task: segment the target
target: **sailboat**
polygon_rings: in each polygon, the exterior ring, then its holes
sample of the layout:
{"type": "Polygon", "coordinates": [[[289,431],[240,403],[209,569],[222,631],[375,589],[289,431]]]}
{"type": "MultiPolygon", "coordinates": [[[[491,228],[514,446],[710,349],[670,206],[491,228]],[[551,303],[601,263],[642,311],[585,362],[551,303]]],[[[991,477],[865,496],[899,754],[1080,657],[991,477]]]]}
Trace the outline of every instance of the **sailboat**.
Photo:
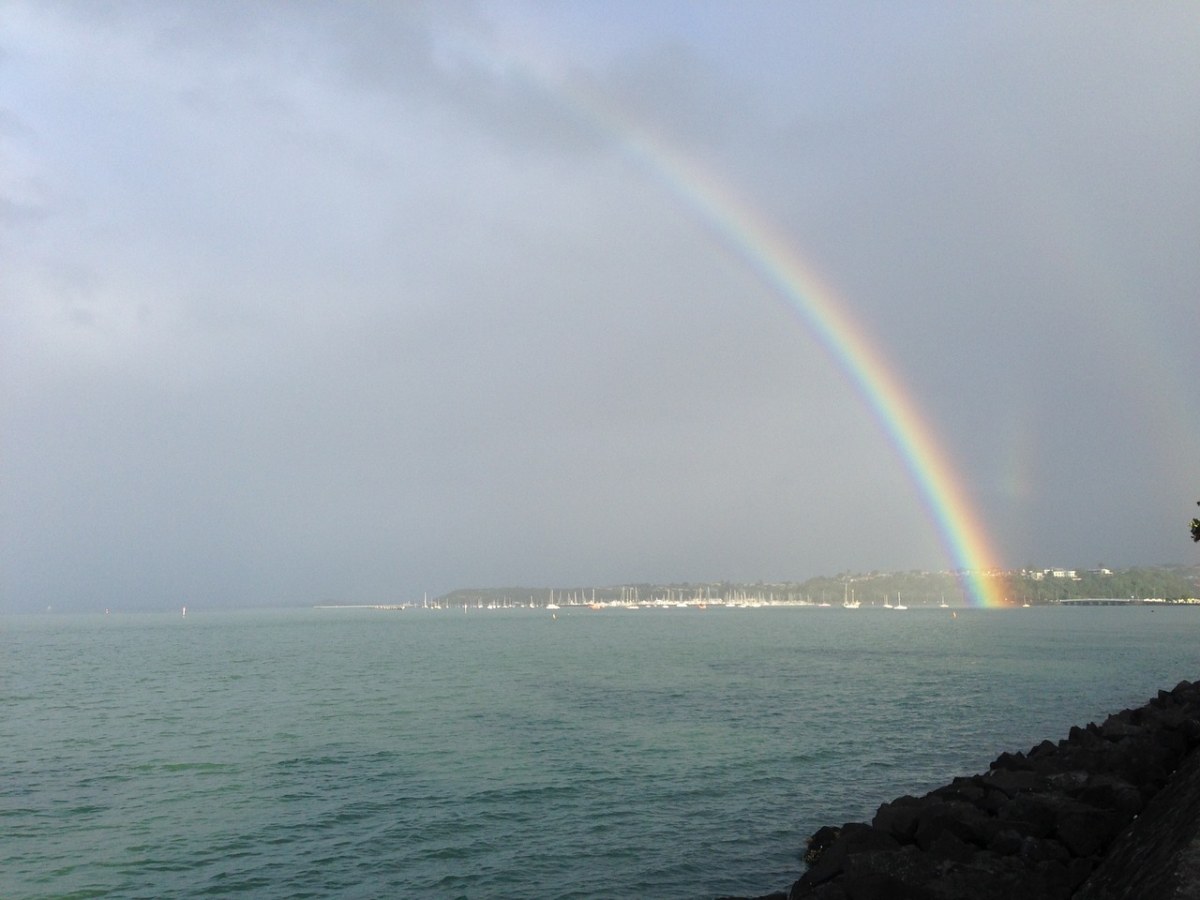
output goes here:
{"type": "Polygon", "coordinates": [[[848,586],[844,591],[844,598],[843,607],[849,609],[858,609],[860,606],[860,602],[853,598],[853,593],[849,591],[848,586]]]}
{"type": "Polygon", "coordinates": [[[891,608],[897,610],[906,610],[909,608],[902,604],[900,592],[898,592],[897,599],[897,604],[891,608]]]}

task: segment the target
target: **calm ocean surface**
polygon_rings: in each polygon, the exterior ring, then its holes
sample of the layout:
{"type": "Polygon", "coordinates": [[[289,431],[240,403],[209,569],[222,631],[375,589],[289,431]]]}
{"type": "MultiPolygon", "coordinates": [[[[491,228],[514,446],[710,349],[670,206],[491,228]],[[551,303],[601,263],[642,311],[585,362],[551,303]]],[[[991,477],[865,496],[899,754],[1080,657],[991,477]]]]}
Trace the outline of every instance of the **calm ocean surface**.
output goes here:
{"type": "Polygon", "coordinates": [[[702,898],[782,889],[800,874],[799,849],[815,827],[868,817],[882,801],[980,771],[1002,750],[1023,750],[1200,675],[1200,610],[1183,608],[963,610],[789,609],[710,610],[626,611],[440,611],[306,610],[0,618],[0,893],[1,897],[193,897],[702,898]]]}

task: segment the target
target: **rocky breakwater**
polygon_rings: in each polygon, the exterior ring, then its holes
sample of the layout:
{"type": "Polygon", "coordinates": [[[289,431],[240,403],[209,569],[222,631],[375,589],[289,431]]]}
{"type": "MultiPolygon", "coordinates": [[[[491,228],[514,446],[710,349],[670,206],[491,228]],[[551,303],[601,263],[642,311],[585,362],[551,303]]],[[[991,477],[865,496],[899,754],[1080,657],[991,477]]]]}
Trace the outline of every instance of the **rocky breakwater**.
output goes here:
{"type": "Polygon", "coordinates": [[[1139,708],[1123,710],[1100,724],[1072,728],[1066,740],[1043,742],[1026,753],[1002,753],[984,774],[960,778],[919,798],[906,795],[880,807],[872,822],[821,828],[809,840],[805,859],[810,867],[785,896],[790,900],[905,900],[1087,898],[1200,897],[1200,685],[1184,682],[1139,708]]]}

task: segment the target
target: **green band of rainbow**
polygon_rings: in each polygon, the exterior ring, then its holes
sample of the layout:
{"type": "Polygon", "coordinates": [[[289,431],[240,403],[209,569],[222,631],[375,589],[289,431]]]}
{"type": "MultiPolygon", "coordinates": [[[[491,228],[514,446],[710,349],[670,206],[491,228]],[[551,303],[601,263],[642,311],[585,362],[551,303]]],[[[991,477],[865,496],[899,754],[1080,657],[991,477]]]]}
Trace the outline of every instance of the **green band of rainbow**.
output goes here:
{"type": "Polygon", "coordinates": [[[745,204],[709,172],[648,134],[625,127],[616,130],[627,153],[649,169],[727,245],[792,307],[858,391],[900,457],[936,529],[944,549],[961,579],[966,600],[975,607],[1005,606],[994,575],[999,568],[985,530],[953,466],[915,404],[878,349],[846,311],[846,305],[800,259],[789,244],[758,212],[745,204]]]}
{"type": "Polygon", "coordinates": [[[526,57],[513,60],[519,75],[565,107],[581,125],[616,142],[626,155],[663,185],[793,308],[861,395],[904,464],[963,587],[965,599],[973,606],[990,607],[1006,605],[993,574],[999,569],[986,532],[952,464],[883,354],[854,322],[847,305],[806,266],[790,244],[763,215],[747,205],[712,174],[578,83],[570,86],[540,70],[526,57]]]}

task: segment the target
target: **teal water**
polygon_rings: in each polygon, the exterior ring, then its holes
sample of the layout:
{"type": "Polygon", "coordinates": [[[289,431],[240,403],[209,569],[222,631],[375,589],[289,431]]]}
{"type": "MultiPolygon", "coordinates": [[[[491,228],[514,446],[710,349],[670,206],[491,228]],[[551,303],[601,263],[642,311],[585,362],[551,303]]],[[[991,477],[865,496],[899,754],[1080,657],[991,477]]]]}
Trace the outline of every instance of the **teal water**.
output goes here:
{"type": "Polygon", "coordinates": [[[1023,750],[1200,675],[1200,609],[1093,608],[990,611],[796,609],[617,611],[386,611],[358,610],[0,618],[0,897],[253,897],[699,898],[782,889],[799,875],[802,842],[817,826],[869,817],[880,802],[983,770],[1001,750],[1023,750]]]}

